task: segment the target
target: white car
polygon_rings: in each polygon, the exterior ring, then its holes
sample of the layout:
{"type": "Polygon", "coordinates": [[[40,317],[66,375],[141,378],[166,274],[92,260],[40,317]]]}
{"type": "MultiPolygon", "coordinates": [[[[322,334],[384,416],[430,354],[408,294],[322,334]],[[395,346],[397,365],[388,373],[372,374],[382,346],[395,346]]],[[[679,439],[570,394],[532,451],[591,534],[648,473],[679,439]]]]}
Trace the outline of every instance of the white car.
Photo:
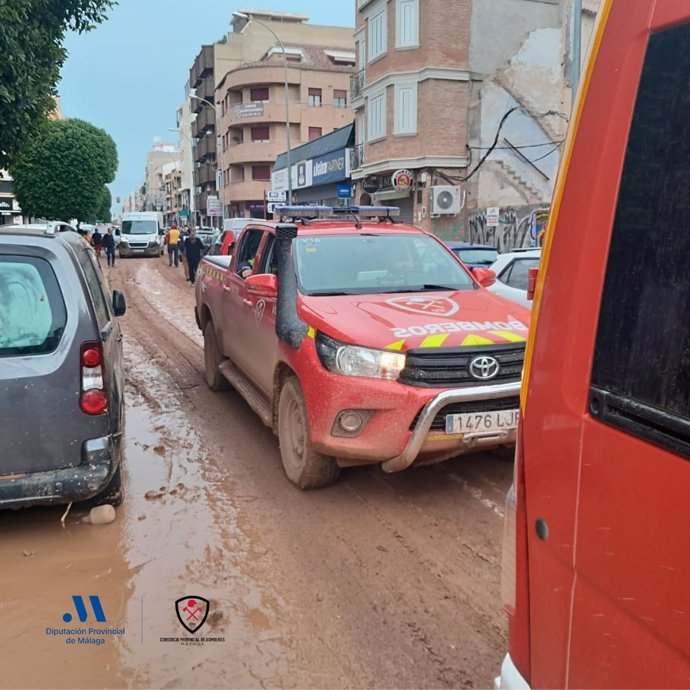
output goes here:
{"type": "Polygon", "coordinates": [[[541,256],[541,248],[527,248],[499,255],[497,259],[489,268],[496,273],[496,282],[487,289],[528,308],[532,307],[532,302],[527,299],[528,277],[528,268],[538,268],[541,256]]]}

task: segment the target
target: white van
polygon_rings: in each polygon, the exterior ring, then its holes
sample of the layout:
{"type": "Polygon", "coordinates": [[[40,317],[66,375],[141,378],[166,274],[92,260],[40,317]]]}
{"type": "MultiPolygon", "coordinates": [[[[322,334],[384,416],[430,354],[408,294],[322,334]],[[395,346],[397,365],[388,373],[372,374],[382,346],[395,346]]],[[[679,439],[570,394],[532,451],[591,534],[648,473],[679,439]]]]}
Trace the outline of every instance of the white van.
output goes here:
{"type": "Polygon", "coordinates": [[[162,244],[163,216],[158,212],[132,212],[122,214],[120,234],[121,238],[118,247],[120,257],[143,256],[160,256],[162,244]]]}

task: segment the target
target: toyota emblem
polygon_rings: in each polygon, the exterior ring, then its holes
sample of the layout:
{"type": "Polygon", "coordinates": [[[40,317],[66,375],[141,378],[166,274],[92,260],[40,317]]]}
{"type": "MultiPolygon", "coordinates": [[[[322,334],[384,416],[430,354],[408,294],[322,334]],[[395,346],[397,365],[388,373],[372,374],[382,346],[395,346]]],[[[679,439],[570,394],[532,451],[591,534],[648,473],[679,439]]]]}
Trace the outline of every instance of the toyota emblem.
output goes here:
{"type": "Polygon", "coordinates": [[[499,374],[500,367],[499,361],[494,357],[485,355],[481,355],[473,358],[470,362],[468,367],[470,375],[474,378],[479,380],[486,381],[493,379],[499,374]]]}

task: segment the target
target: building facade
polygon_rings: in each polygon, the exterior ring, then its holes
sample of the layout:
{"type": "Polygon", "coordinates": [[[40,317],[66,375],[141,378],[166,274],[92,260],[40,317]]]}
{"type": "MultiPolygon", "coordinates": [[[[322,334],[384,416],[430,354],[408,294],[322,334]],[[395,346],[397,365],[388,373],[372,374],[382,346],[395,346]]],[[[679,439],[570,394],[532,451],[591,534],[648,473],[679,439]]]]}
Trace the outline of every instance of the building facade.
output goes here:
{"type": "MultiPolygon", "coordinates": [[[[503,248],[531,244],[546,219],[571,106],[569,79],[573,20],[571,0],[356,0],[356,31],[357,71],[352,79],[352,95],[356,116],[356,141],[352,176],[356,183],[356,198],[359,203],[388,203],[401,207],[402,217],[442,237],[492,243],[503,248]],[[487,226],[487,217],[493,225],[496,207],[501,211],[498,225],[487,226]]],[[[584,0],[583,43],[586,48],[598,1],[584,0]]]]}
{"type": "Polygon", "coordinates": [[[158,141],[153,144],[152,150],[147,153],[143,199],[143,211],[165,211],[166,196],[165,177],[166,173],[165,168],[171,164],[179,168],[180,153],[174,144],[158,141]]]}
{"type": "Polygon", "coordinates": [[[197,225],[196,214],[196,199],[195,194],[192,125],[193,116],[188,83],[185,90],[187,97],[177,111],[177,129],[179,136],[178,148],[180,153],[180,169],[181,175],[180,186],[177,196],[177,205],[180,210],[180,219],[184,224],[197,225]]]}

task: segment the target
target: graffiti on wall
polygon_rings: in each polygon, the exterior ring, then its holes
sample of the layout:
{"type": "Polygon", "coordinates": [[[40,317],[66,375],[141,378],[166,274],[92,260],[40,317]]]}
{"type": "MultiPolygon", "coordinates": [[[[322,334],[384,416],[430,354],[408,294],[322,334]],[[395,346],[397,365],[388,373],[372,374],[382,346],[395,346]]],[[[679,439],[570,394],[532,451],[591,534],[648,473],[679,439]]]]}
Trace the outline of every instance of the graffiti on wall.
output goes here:
{"type": "Polygon", "coordinates": [[[537,246],[548,219],[549,210],[543,208],[535,209],[531,207],[526,210],[515,209],[511,207],[500,208],[499,225],[487,225],[487,214],[484,210],[469,217],[469,241],[474,244],[482,244],[496,247],[501,253],[517,248],[537,246]]]}

